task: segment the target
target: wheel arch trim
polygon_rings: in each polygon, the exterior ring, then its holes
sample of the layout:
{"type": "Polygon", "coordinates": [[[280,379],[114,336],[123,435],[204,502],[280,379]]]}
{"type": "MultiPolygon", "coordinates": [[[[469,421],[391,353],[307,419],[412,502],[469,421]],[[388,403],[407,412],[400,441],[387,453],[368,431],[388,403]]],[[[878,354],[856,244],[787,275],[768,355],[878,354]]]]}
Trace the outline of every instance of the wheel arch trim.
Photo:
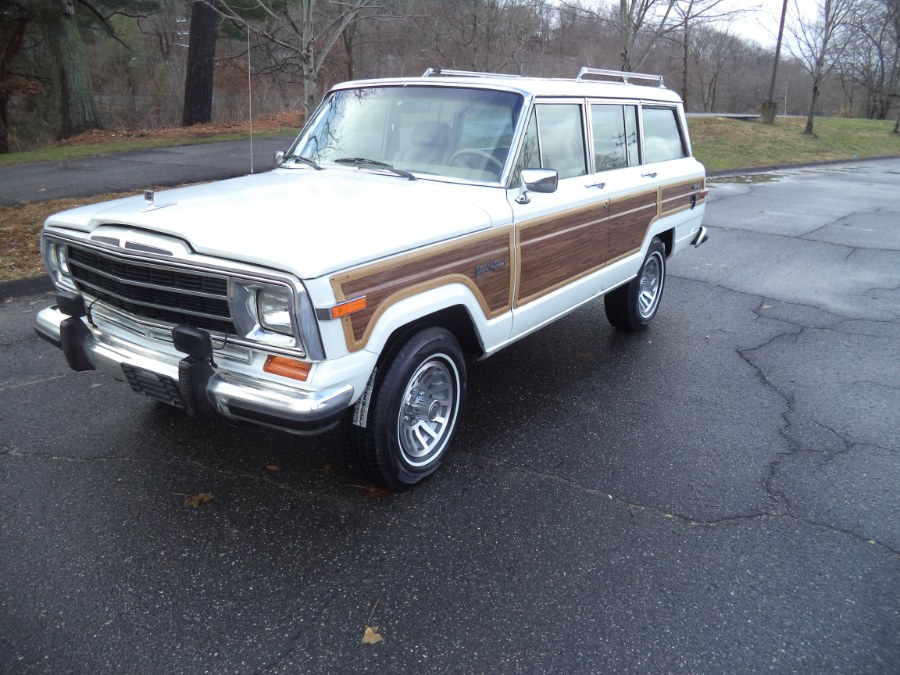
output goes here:
{"type": "Polygon", "coordinates": [[[488,314],[471,287],[460,280],[452,280],[448,283],[428,288],[429,284],[422,284],[425,288],[411,287],[392,296],[379,307],[366,329],[361,340],[355,342],[351,329],[345,324],[344,329],[349,351],[357,351],[364,348],[369,352],[382,353],[387,345],[398,335],[424,324],[442,325],[455,335],[462,345],[468,341],[441,320],[429,321],[430,318],[446,317],[448,312],[463,310],[465,314],[472,337],[476,340],[481,351],[485,351],[485,336],[489,320],[501,317],[501,313],[488,314]]]}

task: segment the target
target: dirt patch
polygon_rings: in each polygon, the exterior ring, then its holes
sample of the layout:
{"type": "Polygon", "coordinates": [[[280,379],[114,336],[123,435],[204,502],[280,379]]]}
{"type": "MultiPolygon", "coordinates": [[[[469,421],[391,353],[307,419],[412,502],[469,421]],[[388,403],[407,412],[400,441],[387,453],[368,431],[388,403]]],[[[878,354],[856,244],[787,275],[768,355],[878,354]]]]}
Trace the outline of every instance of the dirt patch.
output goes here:
{"type": "Polygon", "coordinates": [[[82,198],[68,198],[18,205],[0,207],[0,276],[0,282],[36,277],[45,274],[40,254],[40,233],[43,223],[47,217],[55,213],[87,204],[105,201],[136,194],[132,191],[127,193],[115,193],[82,198]]]}

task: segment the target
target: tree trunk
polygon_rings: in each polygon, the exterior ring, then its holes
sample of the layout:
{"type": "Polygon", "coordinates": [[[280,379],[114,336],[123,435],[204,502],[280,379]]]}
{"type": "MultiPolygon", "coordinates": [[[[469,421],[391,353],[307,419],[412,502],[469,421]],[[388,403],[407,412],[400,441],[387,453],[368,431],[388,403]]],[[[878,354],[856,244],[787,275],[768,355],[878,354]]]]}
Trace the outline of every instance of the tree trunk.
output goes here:
{"type": "Polygon", "coordinates": [[[212,118],[212,110],[217,21],[218,15],[214,9],[201,0],[195,0],[192,5],[187,70],[185,83],[182,126],[190,126],[200,123],[210,122],[212,118]]]}
{"type": "Polygon", "coordinates": [[[689,19],[685,15],[683,26],[682,63],[682,98],[684,110],[688,111],[689,107],[688,100],[689,55],[689,19]]]}
{"type": "Polygon", "coordinates": [[[806,125],[803,134],[817,137],[813,130],[815,111],[820,91],[820,83],[818,79],[815,79],[813,86],[811,104],[807,118],[806,125]]]}
{"type": "Polygon", "coordinates": [[[302,58],[302,77],[304,90],[303,107],[304,121],[309,119],[317,103],[316,77],[318,72],[314,40],[313,20],[315,7],[315,0],[301,0],[302,28],[301,42],[303,51],[302,58]]]}
{"type": "Polygon", "coordinates": [[[619,15],[620,26],[619,26],[621,46],[621,69],[624,71],[630,71],[632,66],[631,61],[632,34],[631,31],[631,17],[629,11],[628,0],[620,0],[619,15]]]}
{"type": "Polygon", "coordinates": [[[85,60],[83,44],[73,12],[73,5],[56,2],[44,2],[36,8],[35,15],[50,56],[55,86],[59,98],[60,120],[59,138],[67,138],[100,126],[94,103],[92,85],[85,60]]]}
{"type": "Polygon", "coordinates": [[[772,73],[767,100],[762,104],[761,113],[762,122],[769,125],[774,125],[776,120],[777,107],[777,103],[774,99],[774,91],[777,78],[777,74],[783,38],[786,14],[787,12],[788,0],[783,0],[782,8],[777,39],[772,73]]]}
{"type": "Polygon", "coordinates": [[[6,154],[10,152],[9,143],[8,118],[8,104],[9,98],[6,94],[0,93],[0,154],[6,154]]]}

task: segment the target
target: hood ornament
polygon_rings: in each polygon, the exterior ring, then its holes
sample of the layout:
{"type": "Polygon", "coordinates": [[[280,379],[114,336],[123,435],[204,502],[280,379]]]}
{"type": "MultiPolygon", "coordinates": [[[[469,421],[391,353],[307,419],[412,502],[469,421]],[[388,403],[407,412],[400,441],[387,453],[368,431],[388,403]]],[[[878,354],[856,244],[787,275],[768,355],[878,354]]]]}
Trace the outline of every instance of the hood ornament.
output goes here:
{"type": "Polygon", "coordinates": [[[178,202],[156,203],[155,200],[155,191],[147,188],[144,192],[144,197],[145,207],[141,212],[146,212],[156,210],[174,205],[178,202]]]}

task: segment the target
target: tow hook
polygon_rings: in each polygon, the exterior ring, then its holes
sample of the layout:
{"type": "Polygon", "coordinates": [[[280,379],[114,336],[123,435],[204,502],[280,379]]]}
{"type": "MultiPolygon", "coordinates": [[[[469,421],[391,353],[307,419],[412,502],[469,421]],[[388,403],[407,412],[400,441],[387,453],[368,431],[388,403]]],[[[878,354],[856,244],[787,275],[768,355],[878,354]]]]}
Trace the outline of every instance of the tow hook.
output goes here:
{"type": "Polygon", "coordinates": [[[172,328],[173,345],[179,351],[189,355],[178,363],[178,388],[186,413],[193,418],[211,414],[215,411],[207,395],[207,385],[214,372],[214,365],[211,339],[208,332],[187,325],[180,325],[172,328]]]}
{"type": "Polygon", "coordinates": [[[57,306],[60,312],[68,316],[60,324],[60,347],[70,368],[78,372],[94,370],[93,364],[89,361],[84,346],[86,341],[94,339],[90,331],[81,319],[87,314],[83,296],[74,292],[62,291],[57,294],[57,306]]]}

